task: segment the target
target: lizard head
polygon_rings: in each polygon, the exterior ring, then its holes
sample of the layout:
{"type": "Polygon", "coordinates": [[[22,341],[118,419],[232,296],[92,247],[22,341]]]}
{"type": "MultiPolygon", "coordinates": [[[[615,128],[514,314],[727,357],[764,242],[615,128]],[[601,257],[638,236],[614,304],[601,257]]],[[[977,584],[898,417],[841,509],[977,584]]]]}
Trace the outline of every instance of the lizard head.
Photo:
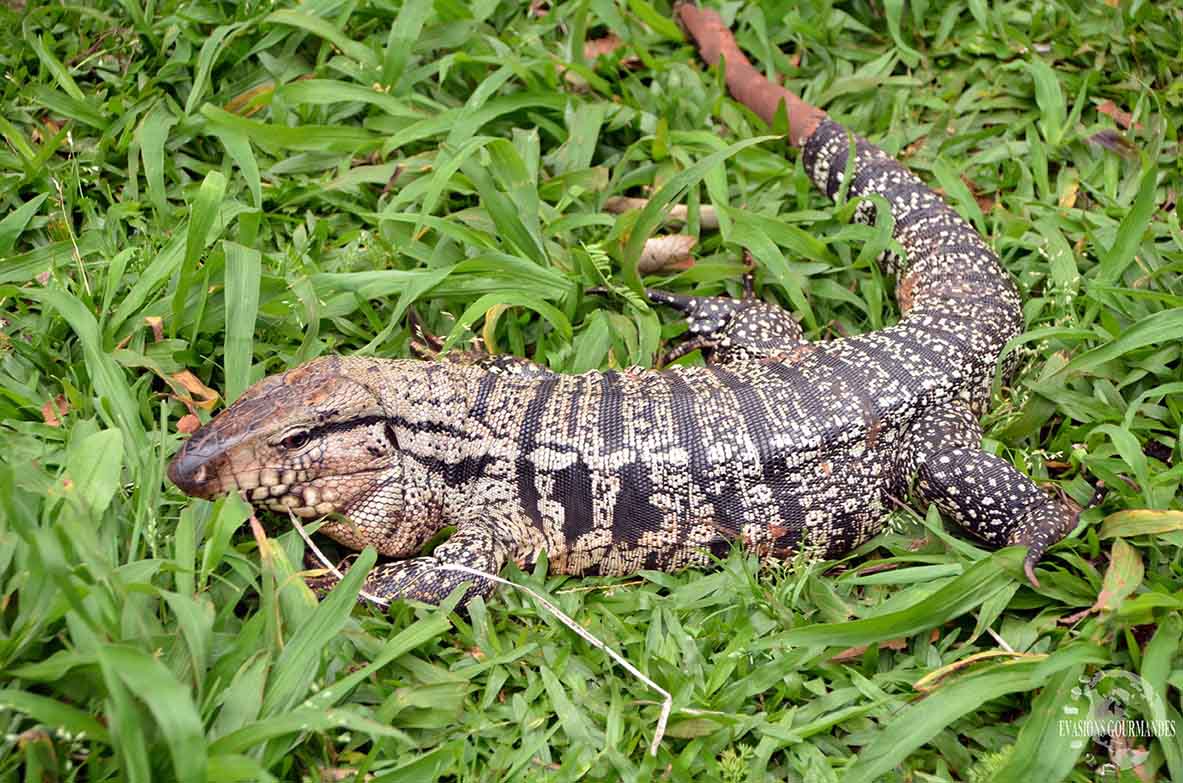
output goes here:
{"type": "Polygon", "coordinates": [[[310,517],[345,512],[349,506],[378,483],[398,480],[401,466],[393,429],[378,393],[366,385],[376,361],[324,357],[262,380],[250,388],[232,405],[200,429],[183,445],[168,467],[168,478],[189,496],[208,498],[237,491],[255,506],[310,517]]]}

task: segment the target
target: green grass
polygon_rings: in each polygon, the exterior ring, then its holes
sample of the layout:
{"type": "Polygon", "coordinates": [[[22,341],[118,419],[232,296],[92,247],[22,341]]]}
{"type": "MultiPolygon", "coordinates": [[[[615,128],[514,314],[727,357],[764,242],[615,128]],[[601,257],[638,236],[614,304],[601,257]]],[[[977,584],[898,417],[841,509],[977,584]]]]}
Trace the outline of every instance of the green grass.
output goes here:
{"type": "MultiPolygon", "coordinates": [[[[303,544],[280,520],[264,518],[270,538],[251,533],[240,501],[188,501],[163,479],[187,405],[209,418],[201,382],[230,401],[257,378],[327,352],[407,355],[411,303],[435,332],[526,356],[563,371],[651,363],[684,326],[634,301],[641,241],[658,227],[658,209],[619,217],[599,210],[607,196],[646,192],[692,205],[689,232],[698,233],[697,205],[712,203],[723,213],[722,231],[701,233],[694,266],[656,284],[703,293],[738,292],[744,247],[757,259],[759,293],[796,311],[813,340],[874,329],[896,317],[889,284],[872,266],[886,227],[859,227],[813,192],[795,155],[742,109],[680,38],[665,2],[586,0],[532,17],[528,3],[316,0],[280,9],[282,4],[127,0],[105,4],[9,3],[0,10],[0,778],[7,780],[394,780],[651,779],[839,781],[1095,781],[1126,757],[1059,731],[1065,707],[1081,706],[1079,680],[1110,670],[1137,672],[1156,696],[1136,716],[1174,721],[1182,734],[1183,503],[1183,231],[1180,227],[1183,15],[1177,2],[823,2],[726,4],[742,43],[767,70],[909,163],[985,232],[1024,291],[1028,331],[1015,347],[1021,375],[997,388],[985,446],[1082,504],[1101,480],[1109,492],[1040,569],[1041,591],[1023,583],[1012,551],[991,554],[948,532],[937,514],[901,512],[891,528],[842,564],[795,563],[764,571],[737,552],[716,570],[611,581],[517,574],[673,694],[674,714],[656,759],[648,756],[661,698],[520,593],[504,589],[465,616],[423,607],[354,608],[360,568],[319,606],[298,578],[303,544]],[[595,63],[582,61],[583,41],[613,31],[625,47],[595,63]],[[1101,110],[1106,100],[1135,115],[1128,132],[1101,110]],[[605,282],[615,296],[584,295],[605,282]]],[[[1151,752],[1143,764],[1103,779],[1183,780],[1183,738],[1134,739],[1151,752]]]]}

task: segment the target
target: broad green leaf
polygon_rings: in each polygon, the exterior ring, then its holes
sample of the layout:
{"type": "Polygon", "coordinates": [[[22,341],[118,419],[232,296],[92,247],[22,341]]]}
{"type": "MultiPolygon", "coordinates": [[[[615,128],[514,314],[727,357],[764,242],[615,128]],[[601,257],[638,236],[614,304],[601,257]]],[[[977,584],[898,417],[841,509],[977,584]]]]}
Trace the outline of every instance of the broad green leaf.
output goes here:
{"type": "Polygon", "coordinates": [[[173,295],[172,316],[169,325],[169,333],[174,336],[183,316],[185,304],[190,294],[190,290],[197,279],[197,269],[198,261],[206,245],[211,229],[216,229],[215,238],[223,227],[216,224],[219,214],[219,209],[226,190],[226,178],[219,171],[212,171],[205,178],[189,210],[189,220],[186,230],[185,254],[176,288],[173,295]]]}
{"type": "Polygon", "coordinates": [[[379,136],[360,127],[347,125],[334,126],[308,125],[293,127],[265,123],[235,115],[206,103],[201,109],[201,114],[214,126],[211,130],[217,134],[230,133],[238,134],[263,147],[277,151],[286,150],[351,153],[373,148],[380,140],[379,136]]]}
{"type": "Polygon", "coordinates": [[[1102,539],[1166,533],[1183,530],[1183,511],[1167,510],[1131,509],[1110,514],[1103,521],[1098,535],[1102,539]]]}
{"type": "Polygon", "coordinates": [[[428,0],[409,0],[402,4],[395,21],[388,34],[382,65],[383,71],[382,75],[385,85],[392,90],[397,90],[415,46],[419,41],[423,28],[433,9],[433,3],[428,0]]]}
{"type": "Polygon", "coordinates": [[[1076,374],[1083,374],[1135,350],[1148,346],[1183,340],[1183,308],[1158,311],[1139,320],[1112,340],[1077,356],[1057,371],[1054,377],[1066,377],[1076,374]]]}
{"type": "Polygon", "coordinates": [[[184,110],[186,115],[192,115],[207,91],[212,69],[229,42],[236,36],[249,29],[249,22],[239,22],[233,24],[221,25],[214,29],[203,43],[197,59],[197,67],[192,87],[187,98],[184,110]]]}
{"type": "Polygon", "coordinates": [[[41,205],[48,197],[49,193],[44,193],[35,196],[0,220],[0,257],[7,256],[13,249],[17,240],[28,224],[31,218],[36,215],[41,205]]]}
{"type": "Polygon", "coordinates": [[[972,610],[1011,582],[1021,565],[1023,549],[1008,548],[975,563],[960,576],[910,608],[873,617],[849,622],[808,625],[786,631],[769,640],[784,646],[807,646],[818,645],[847,647],[874,644],[888,639],[911,636],[941,625],[972,610]]]}
{"type": "Polygon", "coordinates": [[[1137,195],[1131,207],[1122,219],[1112,246],[1107,249],[1102,249],[1099,268],[1095,280],[1099,285],[1112,285],[1121,279],[1125,270],[1133,261],[1157,209],[1155,196],[1158,177],[1158,168],[1148,163],[1143,174],[1137,195]]]}
{"type": "MultiPolygon", "coordinates": [[[[375,562],[377,554],[368,546],[347,571],[344,577],[322,601],[287,642],[275,662],[264,698],[261,713],[266,719],[288,711],[309,695],[308,688],[317,676],[326,641],[335,638],[348,619],[357,599],[363,581],[375,562]]],[[[241,747],[233,747],[222,751],[239,751],[241,747]]]]}
{"type": "Polygon", "coordinates": [[[514,293],[492,293],[482,296],[466,309],[445,341],[442,350],[447,351],[463,336],[463,332],[494,307],[500,305],[525,307],[535,311],[551,324],[565,340],[571,339],[573,331],[569,321],[563,313],[552,305],[533,297],[519,295],[514,293]]]}
{"type": "Polygon", "coordinates": [[[179,121],[165,107],[165,103],[158,103],[155,108],[144,117],[136,134],[139,143],[147,185],[149,199],[162,219],[167,218],[170,213],[165,185],[165,148],[170,130],[179,121]]]}
{"type": "Polygon", "coordinates": [[[405,746],[413,746],[414,742],[399,730],[366,718],[352,710],[298,707],[248,725],[209,744],[210,755],[217,755],[246,752],[259,747],[269,740],[287,735],[308,732],[321,732],[338,728],[348,728],[377,737],[389,737],[400,739],[405,746]]]}
{"type": "Polygon", "coordinates": [[[689,188],[697,184],[715,167],[747,148],[779,138],[775,136],[762,136],[738,142],[708,156],[687,169],[670,178],[649,200],[638,216],[623,247],[625,273],[635,289],[640,286],[636,265],[646,241],[661,224],[665,210],[689,188]]]}
{"type": "Polygon", "coordinates": [[[56,729],[60,729],[77,736],[83,736],[104,743],[110,743],[109,732],[94,716],[77,708],[47,697],[12,688],[0,689],[0,708],[22,712],[38,721],[56,729]]]}
{"type": "Polygon", "coordinates": [[[257,250],[227,241],[223,243],[226,256],[226,325],[225,358],[226,388],[224,395],[228,405],[233,403],[251,383],[251,368],[253,353],[253,340],[257,319],[261,273],[261,255],[257,250]]]}
{"type": "Polygon", "coordinates": [[[1030,713],[1023,722],[1012,750],[1002,768],[993,773],[992,783],[1027,783],[1031,781],[1061,781],[1068,776],[1084,751],[1087,744],[1063,730],[1062,720],[1069,710],[1076,710],[1074,690],[1078,693],[1080,682],[1084,669],[1083,665],[1075,665],[1061,670],[1052,676],[1032,703],[1030,713]]]}
{"type": "Polygon", "coordinates": [[[121,685],[147,706],[163,739],[167,745],[177,779],[186,783],[201,783],[205,780],[207,761],[207,750],[201,721],[190,693],[159,660],[135,648],[118,644],[101,647],[98,654],[104,677],[109,684],[117,677],[121,685]]]}
{"type": "Polygon", "coordinates": [[[914,751],[963,716],[978,709],[986,702],[1009,694],[1030,691],[1040,687],[1059,671],[1076,668],[1090,662],[1103,663],[1109,659],[1104,650],[1084,643],[1077,643],[1061,649],[1046,659],[997,664],[969,674],[941,686],[937,690],[892,719],[863,746],[854,763],[844,769],[841,778],[844,783],[872,783],[891,771],[914,751]]]}
{"type": "Polygon", "coordinates": [[[97,517],[106,510],[119,487],[123,463],[124,439],[117,430],[103,430],[88,437],[75,448],[71,449],[67,472],[71,485],[70,489],[97,517]]]}
{"type": "Polygon", "coordinates": [[[347,55],[363,65],[375,68],[379,65],[377,56],[370,47],[350,39],[346,33],[326,20],[297,10],[285,9],[271,13],[264,21],[301,28],[330,42],[347,55]]]}
{"type": "Polygon", "coordinates": [[[1027,70],[1034,82],[1036,102],[1041,112],[1040,124],[1045,140],[1053,147],[1059,146],[1063,139],[1066,119],[1066,103],[1055,70],[1044,60],[1037,57],[1025,63],[1027,70]]]}

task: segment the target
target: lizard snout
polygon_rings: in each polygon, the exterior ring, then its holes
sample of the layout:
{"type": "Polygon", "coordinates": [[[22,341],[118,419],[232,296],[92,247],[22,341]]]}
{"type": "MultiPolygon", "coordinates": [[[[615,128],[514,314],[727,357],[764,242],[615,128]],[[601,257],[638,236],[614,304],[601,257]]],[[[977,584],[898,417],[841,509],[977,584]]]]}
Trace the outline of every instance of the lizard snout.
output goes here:
{"type": "Polygon", "coordinates": [[[219,493],[218,471],[210,458],[203,454],[197,453],[186,444],[174,457],[168,466],[167,473],[169,480],[186,494],[193,497],[210,498],[219,493]]]}

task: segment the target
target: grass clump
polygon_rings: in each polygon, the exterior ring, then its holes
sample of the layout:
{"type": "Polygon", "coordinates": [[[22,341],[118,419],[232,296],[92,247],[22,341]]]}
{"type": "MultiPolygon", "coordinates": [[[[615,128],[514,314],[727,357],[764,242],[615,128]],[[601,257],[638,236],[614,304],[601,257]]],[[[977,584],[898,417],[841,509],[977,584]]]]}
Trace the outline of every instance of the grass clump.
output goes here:
{"type": "Polygon", "coordinates": [[[311,2],[165,2],[73,5],[8,2],[0,15],[0,529],[0,776],[23,780],[648,779],[855,781],[1183,779],[1180,737],[1130,738],[1126,750],[1066,733],[1061,717],[1086,706],[1096,671],[1135,672],[1158,699],[1132,706],[1144,720],[1180,721],[1183,368],[1183,240],[1178,213],[1183,18],[1174,3],[909,4],[731,3],[723,7],[743,46],[791,87],[901,158],[933,184],[990,239],[1024,292],[1027,330],[1015,348],[1022,370],[1015,384],[998,386],[986,445],[1084,505],[1102,480],[1109,492],[1043,566],[1039,592],[1021,583],[1011,552],[988,553],[948,533],[938,515],[907,515],[838,569],[800,563],[762,574],[739,552],[711,573],[646,574],[625,583],[518,574],[674,695],[674,716],[656,758],[646,755],[660,706],[651,691],[517,592],[504,590],[466,615],[399,604],[387,614],[353,607],[362,566],[319,605],[297,577],[303,542],[283,528],[244,527],[250,512],[239,500],[189,501],[165,483],[162,469],[194,417],[203,421],[261,376],[328,352],[406,355],[412,303],[434,332],[532,358],[560,371],[647,364],[685,327],[635,298],[641,242],[659,226],[658,209],[615,215],[601,209],[608,196],[644,194],[687,203],[697,262],[659,285],[699,293],[739,292],[745,247],[758,263],[757,290],[798,313],[812,340],[875,329],[895,318],[889,285],[871,263],[886,237],[815,195],[794,155],[731,100],[677,32],[665,3],[311,2]],[[596,60],[585,56],[584,43],[614,33],[621,46],[596,60]],[[717,210],[720,231],[700,231],[700,206],[717,210]]]}

